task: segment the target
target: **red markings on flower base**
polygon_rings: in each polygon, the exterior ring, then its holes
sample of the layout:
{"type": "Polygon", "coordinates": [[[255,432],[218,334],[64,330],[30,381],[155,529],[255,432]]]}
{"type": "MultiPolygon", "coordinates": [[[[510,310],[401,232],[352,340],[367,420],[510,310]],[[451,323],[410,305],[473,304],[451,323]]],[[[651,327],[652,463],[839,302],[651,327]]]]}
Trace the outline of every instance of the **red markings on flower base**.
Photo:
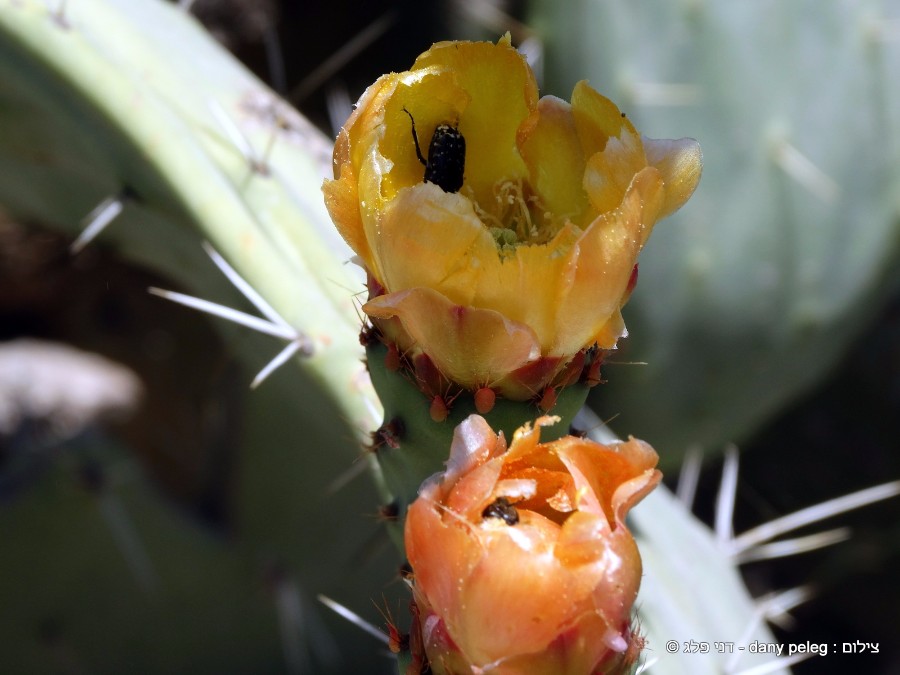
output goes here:
{"type": "Polygon", "coordinates": [[[431,419],[435,422],[442,422],[446,420],[449,415],[450,410],[448,405],[442,396],[437,395],[432,398],[429,410],[431,419]]]}
{"type": "Polygon", "coordinates": [[[589,387],[593,387],[603,382],[600,375],[600,370],[602,363],[602,359],[598,354],[594,359],[587,370],[585,378],[585,382],[589,387]]]}
{"type": "Polygon", "coordinates": [[[373,326],[365,323],[364,322],[359,334],[359,341],[362,347],[367,347],[371,346],[379,342],[378,330],[373,326]]]}
{"type": "Polygon", "coordinates": [[[552,387],[547,387],[544,391],[538,403],[538,407],[544,412],[549,412],[556,405],[558,397],[557,391],[552,387]]]}
{"type": "Polygon", "coordinates": [[[388,350],[385,356],[385,368],[390,372],[397,372],[400,368],[402,364],[402,360],[397,345],[393,343],[388,345],[388,350]]]}
{"type": "Polygon", "coordinates": [[[584,349],[578,352],[566,366],[554,382],[554,387],[563,388],[569,386],[578,382],[584,369],[586,360],[586,353],[584,349]]]}
{"type": "Polygon", "coordinates": [[[474,401],[475,407],[479,414],[483,415],[488,413],[494,408],[496,401],[496,393],[489,387],[481,387],[474,393],[474,401]]]}
{"type": "Polygon", "coordinates": [[[413,368],[417,386],[427,397],[433,397],[441,394],[448,389],[450,383],[442,374],[436,366],[431,358],[426,354],[420,353],[413,358],[413,368]]]}

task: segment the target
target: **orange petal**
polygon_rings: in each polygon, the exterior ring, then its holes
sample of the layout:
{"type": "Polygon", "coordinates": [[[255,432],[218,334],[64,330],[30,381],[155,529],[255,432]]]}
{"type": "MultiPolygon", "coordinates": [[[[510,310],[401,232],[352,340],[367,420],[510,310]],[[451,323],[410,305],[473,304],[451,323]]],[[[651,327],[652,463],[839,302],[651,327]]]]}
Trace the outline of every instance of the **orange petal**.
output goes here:
{"type": "Polygon", "coordinates": [[[553,544],[558,533],[558,526],[532,512],[520,512],[520,522],[514,526],[495,524],[487,525],[496,529],[489,538],[483,531],[480,537],[486,544],[486,550],[464,584],[462,592],[465,613],[448,619],[449,632],[460,645],[464,645],[473,663],[483,665],[525,651],[540,651],[556,637],[563,622],[571,613],[574,599],[565,584],[568,575],[559,574],[560,566],[553,553],[553,544]]]}
{"type": "Polygon", "coordinates": [[[460,614],[462,599],[459,589],[461,582],[466,579],[483,553],[473,538],[466,525],[450,517],[445,518],[445,510],[434,501],[434,494],[423,490],[418,499],[411,504],[407,513],[404,536],[407,557],[415,572],[417,589],[427,589],[427,597],[434,610],[444,617],[460,614]]]}
{"type": "Polygon", "coordinates": [[[496,460],[487,463],[472,470],[458,481],[453,487],[451,494],[445,499],[445,503],[449,509],[472,522],[477,522],[481,520],[481,514],[492,498],[502,467],[502,461],[496,460]]]}
{"type": "Polygon", "coordinates": [[[472,387],[494,382],[513,370],[540,356],[536,335],[528,326],[511,321],[496,311],[457,305],[436,291],[426,288],[415,288],[377,297],[364,305],[362,309],[368,315],[377,318],[399,318],[404,328],[416,343],[427,348],[427,352],[438,368],[447,378],[465,387],[472,387]]]}
{"type": "Polygon", "coordinates": [[[654,471],[658,458],[652,447],[642,441],[635,439],[603,446],[572,437],[567,437],[554,443],[554,450],[573,475],[577,490],[586,496],[578,505],[579,510],[598,513],[595,509],[598,505],[606,516],[611,527],[621,524],[628,509],[653,488],[658,480],[654,471]]]}
{"type": "Polygon", "coordinates": [[[577,581],[585,584],[585,593],[591,592],[600,579],[601,575],[596,568],[596,563],[603,562],[603,557],[610,545],[609,537],[612,531],[605,518],[601,515],[577,511],[566,520],[561,529],[554,553],[563,566],[570,569],[582,568],[576,575],[577,581]]]}

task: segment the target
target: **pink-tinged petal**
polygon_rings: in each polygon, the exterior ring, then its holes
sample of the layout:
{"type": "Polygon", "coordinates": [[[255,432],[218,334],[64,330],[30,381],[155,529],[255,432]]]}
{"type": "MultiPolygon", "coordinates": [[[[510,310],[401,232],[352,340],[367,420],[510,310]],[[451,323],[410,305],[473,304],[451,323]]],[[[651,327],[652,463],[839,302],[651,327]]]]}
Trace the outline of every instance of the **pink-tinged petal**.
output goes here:
{"type": "Polygon", "coordinates": [[[485,419],[478,415],[470,415],[455,428],[451,447],[450,456],[442,480],[447,483],[455,482],[462,475],[470,472],[490,459],[505,452],[506,446],[502,433],[499,435],[495,434],[485,419]]]}
{"type": "Polygon", "coordinates": [[[414,342],[427,347],[427,352],[438,368],[449,379],[468,387],[481,386],[498,380],[508,373],[539,357],[540,352],[536,337],[529,327],[509,320],[498,312],[457,305],[439,293],[427,288],[416,288],[377,297],[365,304],[362,309],[368,315],[376,319],[397,317],[414,342]]]}
{"type": "Polygon", "coordinates": [[[555,376],[564,366],[565,362],[562,357],[554,356],[549,357],[543,356],[513,371],[505,378],[500,381],[502,390],[506,396],[515,400],[523,400],[537,396],[553,380],[555,376]]]}
{"type": "Polygon", "coordinates": [[[664,218],[680,208],[690,197],[698,185],[702,169],[702,153],[699,143],[693,139],[687,138],[672,140],[643,138],[643,142],[648,163],[657,168],[665,184],[665,198],[658,217],[664,218]]]}

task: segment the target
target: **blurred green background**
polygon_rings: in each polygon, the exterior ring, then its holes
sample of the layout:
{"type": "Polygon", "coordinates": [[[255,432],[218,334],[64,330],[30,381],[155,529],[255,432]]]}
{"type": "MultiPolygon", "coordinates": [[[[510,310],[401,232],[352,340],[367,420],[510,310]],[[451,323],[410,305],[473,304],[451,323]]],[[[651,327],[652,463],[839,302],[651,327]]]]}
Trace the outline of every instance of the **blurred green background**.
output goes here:
{"type": "MultiPolygon", "coordinates": [[[[673,483],[684,452],[697,447],[707,456],[697,501],[699,514],[711,523],[722,447],[733,442],[742,449],[736,531],[844,493],[900,477],[900,39],[900,6],[889,1],[683,0],[351,2],[196,0],[191,10],[223,44],[327,133],[367,84],[385,72],[404,69],[434,41],[455,38],[495,39],[506,30],[534,57],[543,92],[567,99],[576,80],[585,79],[616,102],[648,137],[697,137],[705,152],[705,170],[698,193],[680,213],[659,225],[641,259],[640,282],[624,316],[632,334],[609,364],[591,403],[620,435],[633,434],[653,442],[673,483]]],[[[253,393],[245,385],[278,348],[273,340],[230,328],[146,295],[147,285],[174,287],[172,282],[123,263],[100,242],[75,259],[67,255],[68,240],[35,223],[0,221],[0,340],[32,337],[68,343],[128,365],[142,380],[145,396],[131,421],[90,425],[70,439],[43,422],[0,432],[0,584],[3,672],[138,672],[232,672],[390,672],[388,660],[372,657],[384,648],[317,604],[315,594],[326,593],[383,626],[379,607],[403,611],[396,557],[378,526],[378,498],[365,475],[336,492],[331,483],[360,462],[351,429],[328,426],[337,417],[289,365],[253,393]],[[179,580],[164,594],[153,589],[157,577],[179,580]]],[[[744,566],[745,577],[753,594],[813,583],[818,597],[795,611],[795,628],[778,635],[783,642],[881,642],[879,656],[829,656],[796,666],[796,673],[900,673],[900,652],[890,646],[900,620],[900,588],[893,573],[900,561],[900,506],[887,502],[838,519],[855,530],[853,539],[828,550],[744,566]]],[[[210,281],[224,304],[243,304],[226,284],[210,281]]]]}

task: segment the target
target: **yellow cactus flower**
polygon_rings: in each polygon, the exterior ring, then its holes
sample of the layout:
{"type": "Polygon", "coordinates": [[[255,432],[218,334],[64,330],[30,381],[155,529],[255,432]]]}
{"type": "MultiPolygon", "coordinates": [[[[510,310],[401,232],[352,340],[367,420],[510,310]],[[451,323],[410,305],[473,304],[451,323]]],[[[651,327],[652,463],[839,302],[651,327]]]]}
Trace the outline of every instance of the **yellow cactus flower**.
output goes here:
{"type": "Polygon", "coordinates": [[[473,414],[456,428],[446,472],[425,482],[408,512],[405,528],[405,545],[412,572],[420,641],[434,673],[490,673],[494,675],[582,675],[626,672],[638,655],[643,640],[631,631],[631,611],[641,580],[641,563],[638,549],[624,522],[627,511],[656,486],[662,476],[655,468],[658,456],[650,446],[637,439],[606,445],[570,436],[548,443],[539,443],[540,428],[558,419],[545,416],[515,432],[508,451],[502,434],[495,434],[484,419],[473,414]]]}
{"type": "Polygon", "coordinates": [[[654,140],[642,137],[615,105],[581,81],[575,86],[570,103],[549,95],[540,99],[532,70],[506,37],[496,43],[442,41],[420,56],[409,71],[385,75],[366,90],[338,137],[334,152],[334,180],[324,181],[325,202],[335,224],[368,271],[370,298],[363,308],[387,341],[406,354],[426,354],[445,377],[469,390],[488,385],[510,399],[528,399],[553,382],[577,353],[595,345],[609,350],[626,331],[620,311],[634,283],[637,258],[655,222],[683,205],[698,185],[702,153],[694,140],[654,140]]]}

